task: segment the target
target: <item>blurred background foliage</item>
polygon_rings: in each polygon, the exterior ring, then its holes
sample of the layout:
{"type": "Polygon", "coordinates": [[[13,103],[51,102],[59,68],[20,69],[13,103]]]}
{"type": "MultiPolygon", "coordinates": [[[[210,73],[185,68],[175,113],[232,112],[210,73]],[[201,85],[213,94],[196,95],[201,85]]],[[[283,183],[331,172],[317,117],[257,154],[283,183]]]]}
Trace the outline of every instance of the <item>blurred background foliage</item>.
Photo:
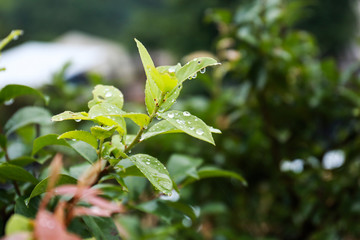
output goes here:
{"type": "MultiPolygon", "coordinates": [[[[185,93],[175,107],[188,110],[203,119],[207,123],[221,129],[223,134],[215,137],[217,147],[212,147],[183,135],[161,136],[140,146],[139,150],[158,155],[158,159],[176,159],[180,162],[204,162],[241,173],[250,185],[244,188],[238,182],[225,179],[204,180],[181,190],[181,200],[200,209],[196,221],[173,217],[174,221],[141,213],[137,215],[120,217],[119,222],[138,239],[290,239],[360,239],[358,222],[360,211],[359,174],[360,168],[359,139],[360,123],[360,107],[358,63],[339,68],[341,56],[356,39],[356,17],[355,0],[290,1],[272,0],[227,1],[221,0],[193,1],[184,0],[160,1],[141,0],[135,1],[95,1],[1,0],[0,5],[0,35],[4,36],[13,28],[23,28],[26,34],[20,41],[35,40],[51,40],[68,30],[76,29],[112,39],[126,45],[131,51],[135,51],[133,37],[137,37],[152,49],[163,48],[181,56],[197,50],[211,51],[222,62],[222,66],[199,76],[195,81],[189,81],[184,89],[185,93]],[[333,167],[325,165],[327,154],[336,152],[346,163],[333,167]],[[284,168],[285,161],[294,167],[284,168]]],[[[78,98],[77,92],[92,89],[82,86],[63,84],[60,72],[55,78],[53,86],[47,86],[42,90],[57,103],[48,105],[54,114],[67,109],[78,111],[86,104],[87,97],[78,98]]],[[[133,201],[150,198],[140,194],[146,183],[133,179],[127,184],[134,189],[133,201]]],[[[142,205],[138,211],[163,216],[150,206],[142,205]]],[[[93,84],[102,81],[93,76],[93,84]]]]}

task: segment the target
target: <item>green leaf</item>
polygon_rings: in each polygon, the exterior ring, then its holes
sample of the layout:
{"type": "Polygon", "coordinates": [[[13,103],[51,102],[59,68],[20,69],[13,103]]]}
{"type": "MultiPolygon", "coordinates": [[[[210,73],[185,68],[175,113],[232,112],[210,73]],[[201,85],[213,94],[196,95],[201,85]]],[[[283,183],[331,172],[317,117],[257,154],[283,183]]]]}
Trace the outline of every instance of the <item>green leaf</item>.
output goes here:
{"type": "Polygon", "coordinates": [[[15,98],[19,96],[26,95],[34,95],[39,97],[43,99],[46,104],[47,104],[49,99],[46,97],[39,91],[30,87],[22,85],[11,84],[4,87],[0,90],[0,104],[5,103],[3,102],[8,101],[15,98]]]}
{"type": "Polygon", "coordinates": [[[38,210],[39,209],[39,205],[41,201],[41,198],[39,197],[33,198],[32,201],[27,204],[26,203],[27,201],[24,196],[22,196],[16,199],[15,208],[14,210],[16,214],[19,214],[29,218],[35,218],[38,210]]]}
{"type": "MultiPolygon", "coordinates": [[[[209,178],[216,177],[223,177],[234,178],[240,181],[243,185],[247,186],[247,182],[246,181],[240,174],[230,171],[220,169],[216,167],[210,166],[205,166],[207,167],[202,167],[202,168],[198,170],[198,173],[199,179],[209,178]]],[[[184,186],[189,184],[195,181],[197,179],[192,178],[188,178],[183,184],[184,186]]]]}
{"type": "MultiPolygon", "coordinates": [[[[89,116],[92,118],[107,117],[107,118],[112,117],[123,117],[128,118],[135,122],[135,123],[141,127],[148,124],[149,120],[149,119],[148,115],[140,113],[128,113],[122,110],[116,106],[112,104],[108,103],[101,103],[92,107],[89,111],[89,116]]],[[[108,124],[105,125],[109,125],[109,122],[108,124]]],[[[99,119],[102,120],[102,118],[99,119]]]]}
{"type": "Polygon", "coordinates": [[[60,139],[66,138],[70,139],[74,139],[82,141],[87,143],[92,146],[95,150],[98,148],[98,144],[97,140],[90,132],[79,130],[74,130],[76,131],[71,131],[64,133],[57,138],[60,139]]]}
{"type": "Polygon", "coordinates": [[[47,125],[51,124],[51,115],[48,110],[45,109],[40,107],[34,107],[30,106],[32,107],[26,107],[22,108],[15,113],[6,123],[4,128],[6,135],[8,135],[18,129],[22,127],[30,124],[34,124],[47,125]]]}
{"type": "Polygon", "coordinates": [[[126,135],[126,123],[124,119],[125,118],[114,116],[99,116],[94,119],[101,125],[112,126],[116,126],[116,130],[121,136],[126,135]]]}
{"type": "MultiPolygon", "coordinates": [[[[28,203],[32,198],[46,192],[49,178],[49,176],[41,181],[35,186],[26,202],[28,203]]],[[[68,184],[76,184],[77,182],[78,181],[74,178],[68,175],[60,174],[58,179],[56,183],[56,187],[57,186],[68,184]]]]}
{"type": "Polygon", "coordinates": [[[171,124],[167,121],[160,121],[152,126],[142,135],[141,140],[144,140],[152,137],[157,135],[171,133],[177,133],[184,132],[173,125],[171,124]]]}
{"type": "Polygon", "coordinates": [[[171,124],[177,128],[194,137],[210,143],[215,145],[214,141],[212,137],[211,132],[208,126],[200,119],[195,116],[192,115],[188,112],[180,112],[182,111],[172,110],[174,111],[170,111],[163,113],[158,113],[159,115],[171,124]]]}
{"type": "Polygon", "coordinates": [[[115,131],[116,127],[117,126],[108,126],[104,127],[98,126],[94,126],[89,130],[91,130],[91,134],[96,138],[102,140],[106,139],[107,138],[112,136],[115,131]]]}
{"type": "Polygon", "coordinates": [[[122,117],[128,118],[130,119],[140,127],[147,126],[149,122],[149,118],[150,119],[148,115],[140,113],[126,113],[122,114],[122,117]]]}
{"type": "Polygon", "coordinates": [[[86,160],[90,163],[93,164],[97,159],[97,153],[94,149],[93,147],[86,143],[81,141],[72,141],[68,142],[72,149],[73,149],[77,152],[86,160]]]}
{"type": "Polygon", "coordinates": [[[124,101],[122,92],[118,89],[112,86],[102,85],[97,85],[92,92],[93,94],[93,99],[88,102],[89,109],[96,105],[96,104],[103,103],[109,103],[116,106],[120,109],[122,109],[124,101]]]}
{"type": "Polygon", "coordinates": [[[112,218],[97,217],[89,216],[82,217],[89,230],[95,238],[100,240],[118,240],[119,238],[119,234],[115,225],[112,219],[112,218]]]}
{"type": "Polygon", "coordinates": [[[11,216],[6,225],[5,230],[5,234],[8,236],[16,233],[25,232],[32,232],[33,230],[33,225],[31,220],[30,219],[18,214],[15,214],[11,216]]]}
{"type": "Polygon", "coordinates": [[[33,147],[32,156],[34,156],[38,151],[47,146],[52,145],[60,145],[72,148],[88,161],[89,163],[93,163],[97,158],[97,154],[95,150],[88,144],[83,142],[73,141],[67,142],[66,140],[62,139],[58,139],[58,135],[56,134],[49,134],[40,137],[34,140],[33,147]]]}
{"type": "Polygon", "coordinates": [[[149,67],[151,67],[155,68],[155,66],[147,50],[141,42],[136,39],[134,39],[137,45],[138,49],[141,59],[146,75],[149,80],[150,76],[149,67]]]}
{"type": "Polygon", "coordinates": [[[194,158],[186,155],[176,154],[172,154],[167,164],[167,167],[171,176],[172,176],[175,182],[178,183],[182,182],[186,177],[191,177],[195,179],[199,179],[200,178],[197,171],[197,168],[202,164],[203,160],[199,158],[194,158]]]}
{"type": "Polygon", "coordinates": [[[85,120],[91,120],[86,112],[77,112],[75,113],[70,111],[66,111],[64,112],[59,114],[52,117],[51,120],[54,121],[72,120],[78,121],[85,120]]]}
{"type": "Polygon", "coordinates": [[[155,187],[165,194],[171,194],[171,190],[173,189],[173,184],[171,179],[167,170],[161,162],[155,158],[149,155],[143,154],[137,154],[135,155],[134,155],[129,158],[144,175],[153,185],[155,187]]]}
{"type": "Polygon", "coordinates": [[[157,101],[159,101],[161,96],[161,92],[156,84],[153,80],[150,73],[149,69],[154,68],[155,68],[155,66],[148,52],[141,42],[136,39],[135,39],[141,59],[145,72],[147,78],[145,88],[145,101],[148,113],[151,115],[153,112],[155,108],[157,101]]]}
{"type": "Polygon", "coordinates": [[[67,141],[66,141],[63,139],[58,139],[58,135],[56,134],[49,134],[37,138],[34,140],[33,145],[32,156],[34,156],[38,151],[47,146],[52,145],[60,145],[70,147],[70,146],[67,141]]]}
{"type": "Polygon", "coordinates": [[[34,184],[38,184],[38,180],[31,174],[23,168],[16,165],[14,165],[7,163],[1,163],[0,166],[0,177],[5,179],[19,181],[26,182],[30,182],[34,184]]]}
{"type": "Polygon", "coordinates": [[[164,102],[162,103],[160,107],[159,112],[164,112],[168,110],[176,101],[181,91],[182,87],[182,85],[179,85],[171,91],[166,94],[164,98],[164,102]]]}
{"type": "Polygon", "coordinates": [[[159,72],[155,67],[149,66],[148,65],[148,70],[150,74],[148,77],[152,79],[154,81],[161,92],[166,93],[172,90],[176,87],[178,82],[175,76],[175,74],[176,73],[167,71],[161,72],[159,72]]]}
{"type": "Polygon", "coordinates": [[[193,77],[200,70],[210,66],[218,65],[221,63],[218,63],[215,59],[208,57],[200,57],[194,59],[183,66],[178,70],[176,72],[176,76],[180,84],[186,80],[193,77]]]}
{"type": "Polygon", "coordinates": [[[120,116],[125,113],[122,109],[117,106],[111,103],[103,102],[104,103],[99,103],[90,108],[89,112],[89,116],[90,118],[94,118],[100,116],[120,116]]]}
{"type": "Polygon", "coordinates": [[[31,157],[23,156],[24,157],[15,158],[17,159],[13,159],[8,163],[15,165],[22,167],[23,167],[31,163],[36,162],[36,159],[35,159],[31,157]]]}
{"type": "Polygon", "coordinates": [[[161,92],[155,83],[151,78],[147,78],[145,86],[145,102],[147,110],[150,116],[153,113],[156,106],[157,103],[158,105],[161,97],[161,92]]]}

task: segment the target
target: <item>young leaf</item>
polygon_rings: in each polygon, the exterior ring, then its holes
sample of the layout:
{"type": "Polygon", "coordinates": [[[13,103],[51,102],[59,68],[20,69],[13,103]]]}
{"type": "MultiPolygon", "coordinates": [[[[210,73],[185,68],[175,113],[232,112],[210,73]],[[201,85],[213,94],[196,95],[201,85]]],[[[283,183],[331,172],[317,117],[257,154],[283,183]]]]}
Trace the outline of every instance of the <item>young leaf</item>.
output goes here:
{"type": "Polygon", "coordinates": [[[121,136],[126,135],[127,131],[126,130],[126,123],[124,119],[124,118],[116,116],[99,116],[94,118],[100,125],[112,126],[116,126],[116,130],[121,136]]]}
{"type": "Polygon", "coordinates": [[[178,82],[176,78],[174,73],[166,72],[160,72],[154,67],[149,66],[148,69],[150,76],[149,76],[156,84],[160,90],[161,92],[166,93],[170,91],[176,87],[178,82]]]}
{"type": "Polygon", "coordinates": [[[6,225],[5,230],[6,235],[11,235],[16,233],[25,232],[32,232],[33,228],[33,225],[30,219],[18,214],[15,214],[11,216],[6,225]]]}
{"type": "Polygon", "coordinates": [[[23,168],[18,166],[7,163],[1,163],[0,166],[0,177],[6,179],[25,182],[30,182],[34,184],[38,184],[38,180],[31,174],[23,168]]]}
{"type": "Polygon", "coordinates": [[[89,116],[90,118],[94,118],[100,116],[118,116],[125,113],[122,109],[117,106],[111,103],[103,102],[104,103],[99,103],[90,108],[89,112],[89,116]]]}
{"type": "Polygon", "coordinates": [[[116,126],[100,127],[102,126],[94,126],[92,127],[91,128],[91,134],[96,137],[95,138],[103,140],[113,135],[114,132],[116,128],[116,126]]]}
{"type": "Polygon", "coordinates": [[[142,127],[148,125],[149,121],[149,116],[145,114],[139,113],[126,113],[122,114],[122,117],[128,118],[130,119],[139,126],[142,127]]]}
{"type": "Polygon", "coordinates": [[[34,124],[47,125],[51,124],[50,119],[51,119],[51,115],[48,110],[45,109],[40,107],[24,107],[17,111],[6,123],[4,127],[4,128],[6,135],[8,135],[18,129],[22,127],[30,124],[34,124]]]}
{"type": "Polygon", "coordinates": [[[143,65],[147,78],[149,78],[150,77],[149,68],[150,67],[156,68],[148,52],[142,43],[136,39],[134,39],[137,45],[138,49],[141,59],[143,65]]]}
{"type": "Polygon", "coordinates": [[[143,154],[137,154],[135,155],[134,155],[129,158],[151,183],[158,189],[162,192],[166,194],[171,194],[171,190],[173,189],[173,184],[171,179],[167,170],[161,162],[155,158],[149,155],[143,154]]]}
{"type": "Polygon", "coordinates": [[[91,108],[95,105],[101,103],[109,103],[114,105],[121,109],[122,109],[124,101],[122,92],[116,88],[112,86],[102,85],[96,85],[94,89],[92,93],[93,93],[93,99],[89,101],[88,105],[90,109],[91,108]]]}
{"type": "Polygon", "coordinates": [[[219,65],[221,63],[218,63],[215,59],[208,57],[198,57],[200,58],[196,58],[191,61],[187,63],[177,71],[176,72],[176,76],[179,82],[179,84],[190,78],[192,78],[196,73],[202,69],[204,69],[209,66],[219,65]]]}
{"type": "Polygon", "coordinates": [[[92,146],[95,150],[98,148],[98,144],[97,140],[90,132],[79,130],[74,130],[76,131],[71,131],[64,133],[57,138],[60,139],[65,139],[63,138],[74,139],[79,140],[87,143],[92,146]]]}
{"type": "Polygon", "coordinates": [[[151,77],[151,75],[149,69],[151,68],[155,68],[155,66],[148,52],[141,42],[136,39],[135,39],[141,59],[145,72],[147,78],[145,88],[145,101],[148,113],[151,115],[156,105],[157,101],[159,101],[161,96],[161,93],[159,89],[156,84],[151,77]]]}
{"type": "Polygon", "coordinates": [[[34,95],[39,97],[43,99],[46,104],[47,104],[49,99],[46,97],[39,91],[30,87],[22,85],[10,84],[11,85],[7,85],[0,90],[0,104],[5,103],[3,102],[8,101],[15,98],[19,96],[26,95],[34,95]]]}
{"type": "MultiPolygon", "coordinates": [[[[34,197],[46,192],[48,183],[49,177],[48,177],[44,179],[37,184],[32,191],[29,198],[25,201],[28,203],[34,197]]],[[[58,186],[68,184],[76,184],[77,182],[78,181],[74,178],[70,176],[62,174],[60,174],[55,186],[58,186]]]]}
{"type": "Polygon", "coordinates": [[[52,117],[51,120],[54,121],[72,120],[91,120],[86,112],[76,112],[76,113],[69,111],[65,111],[65,112],[58,114],[52,117]]]}
{"type": "Polygon", "coordinates": [[[156,106],[157,103],[158,105],[161,97],[161,92],[154,81],[153,82],[152,78],[147,78],[145,86],[145,102],[147,110],[150,116],[153,113],[156,106]]]}
{"type": "MultiPolygon", "coordinates": [[[[149,118],[146,114],[138,113],[127,113],[119,108],[115,105],[108,103],[99,103],[91,108],[89,111],[89,116],[92,118],[107,117],[123,117],[128,118],[135,122],[135,123],[141,127],[148,124],[149,120],[149,118]]],[[[108,125],[110,124],[105,124],[108,125]]]]}
{"type": "Polygon", "coordinates": [[[176,101],[176,100],[178,97],[182,88],[182,85],[179,85],[165,95],[164,100],[164,101],[161,106],[159,110],[159,112],[164,112],[168,110],[176,101]]]}
{"type": "Polygon", "coordinates": [[[212,137],[211,132],[208,126],[200,119],[195,116],[192,115],[188,112],[183,112],[175,110],[174,111],[170,111],[163,113],[159,113],[159,115],[171,124],[177,128],[194,137],[210,143],[215,145],[214,141],[212,137]]]}

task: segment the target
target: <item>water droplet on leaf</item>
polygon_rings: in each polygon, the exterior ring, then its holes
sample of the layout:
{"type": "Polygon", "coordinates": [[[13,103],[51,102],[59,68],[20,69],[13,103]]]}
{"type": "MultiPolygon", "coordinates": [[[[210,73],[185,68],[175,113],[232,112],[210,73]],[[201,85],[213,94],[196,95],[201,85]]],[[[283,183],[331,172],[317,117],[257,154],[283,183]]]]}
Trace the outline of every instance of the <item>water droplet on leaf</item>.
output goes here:
{"type": "Polygon", "coordinates": [[[185,116],[190,116],[191,115],[188,111],[184,111],[183,114],[185,116]]]}
{"type": "Polygon", "coordinates": [[[205,134],[204,133],[203,129],[200,128],[196,130],[196,134],[201,135],[205,134]]]}
{"type": "Polygon", "coordinates": [[[10,99],[6,101],[5,100],[4,105],[8,106],[14,103],[14,99],[10,99]]]}
{"type": "Polygon", "coordinates": [[[106,96],[107,98],[112,96],[112,93],[110,92],[108,92],[105,94],[105,98],[106,96]]]}
{"type": "Polygon", "coordinates": [[[203,74],[206,72],[206,68],[202,68],[201,70],[200,68],[200,73],[203,74]]]}
{"type": "Polygon", "coordinates": [[[171,118],[175,117],[174,116],[174,113],[168,113],[168,117],[171,118]]]}
{"type": "Polygon", "coordinates": [[[75,119],[75,122],[80,122],[82,120],[80,119],[75,119]]]}
{"type": "Polygon", "coordinates": [[[192,77],[193,79],[197,77],[197,73],[195,73],[192,77]]]}

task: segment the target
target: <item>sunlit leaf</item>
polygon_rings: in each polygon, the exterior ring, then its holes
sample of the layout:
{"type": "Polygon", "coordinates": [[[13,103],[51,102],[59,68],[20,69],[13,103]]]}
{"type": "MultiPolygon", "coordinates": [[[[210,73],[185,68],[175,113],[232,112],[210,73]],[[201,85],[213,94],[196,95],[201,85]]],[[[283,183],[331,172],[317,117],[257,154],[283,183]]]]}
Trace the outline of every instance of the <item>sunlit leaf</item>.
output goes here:
{"type": "Polygon", "coordinates": [[[183,132],[182,130],[177,128],[173,125],[167,121],[160,121],[152,126],[142,135],[141,140],[144,140],[152,137],[157,135],[171,133],[176,133],[183,132]]]}
{"type": "Polygon", "coordinates": [[[97,149],[98,145],[97,139],[89,132],[80,130],[74,130],[76,131],[71,131],[64,133],[57,138],[60,139],[65,139],[63,138],[74,139],[79,140],[87,143],[93,147],[95,149],[97,149]]]}
{"type": "Polygon", "coordinates": [[[76,112],[76,113],[69,111],[65,111],[65,112],[58,114],[52,117],[51,120],[54,121],[72,120],[78,120],[76,121],[87,120],[91,120],[86,112],[76,112]]]}
{"type": "Polygon", "coordinates": [[[102,85],[97,85],[92,92],[93,94],[93,99],[88,103],[89,109],[93,107],[95,105],[101,103],[109,103],[116,106],[120,109],[122,109],[124,101],[123,96],[123,95],[120,90],[112,86],[102,85]]]}
{"type": "Polygon", "coordinates": [[[196,58],[191,61],[187,63],[178,70],[176,72],[176,76],[180,84],[181,83],[189,78],[193,78],[196,73],[205,68],[211,66],[217,65],[221,64],[219,63],[214,59],[209,57],[198,57],[200,58],[196,58]]]}
{"type": "Polygon", "coordinates": [[[95,117],[95,119],[99,124],[109,126],[116,126],[116,131],[121,135],[126,135],[126,123],[123,117],[113,116],[99,116],[95,117]]]}
{"type": "Polygon", "coordinates": [[[16,233],[25,232],[32,232],[33,228],[33,223],[32,225],[31,219],[28,218],[18,214],[13,214],[7,222],[5,229],[6,236],[7,235],[11,235],[16,233]]]}
{"type": "Polygon", "coordinates": [[[173,187],[172,181],[166,168],[160,161],[153,157],[149,155],[143,154],[137,154],[135,155],[134,155],[129,158],[144,175],[154,186],[162,192],[166,194],[170,194],[173,187]]]}
{"type": "Polygon", "coordinates": [[[90,130],[92,135],[96,137],[95,138],[103,140],[113,135],[114,132],[116,128],[116,126],[103,126],[105,127],[97,126],[92,126],[90,130]]]}
{"type": "Polygon", "coordinates": [[[4,128],[6,135],[8,135],[18,129],[22,127],[30,124],[34,124],[47,125],[51,124],[51,115],[48,110],[45,109],[40,107],[36,107],[30,106],[31,107],[26,107],[22,108],[15,113],[6,123],[4,127],[4,128]]]}
{"type": "Polygon", "coordinates": [[[161,92],[166,93],[170,91],[176,87],[178,82],[175,76],[175,73],[166,71],[164,72],[159,72],[155,67],[149,66],[148,69],[150,75],[149,77],[154,81],[161,92]]]}
{"type": "Polygon", "coordinates": [[[212,137],[211,132],[208,126],[200,119],[195,116],[192,115],[188,112],[183,112],[175,110],[174,111],[170,111],[163,113],[158,113],[159,115],[171,124],[177,128],[194,137],[205,141],[215,145],[214,141],[212,137]]]}

